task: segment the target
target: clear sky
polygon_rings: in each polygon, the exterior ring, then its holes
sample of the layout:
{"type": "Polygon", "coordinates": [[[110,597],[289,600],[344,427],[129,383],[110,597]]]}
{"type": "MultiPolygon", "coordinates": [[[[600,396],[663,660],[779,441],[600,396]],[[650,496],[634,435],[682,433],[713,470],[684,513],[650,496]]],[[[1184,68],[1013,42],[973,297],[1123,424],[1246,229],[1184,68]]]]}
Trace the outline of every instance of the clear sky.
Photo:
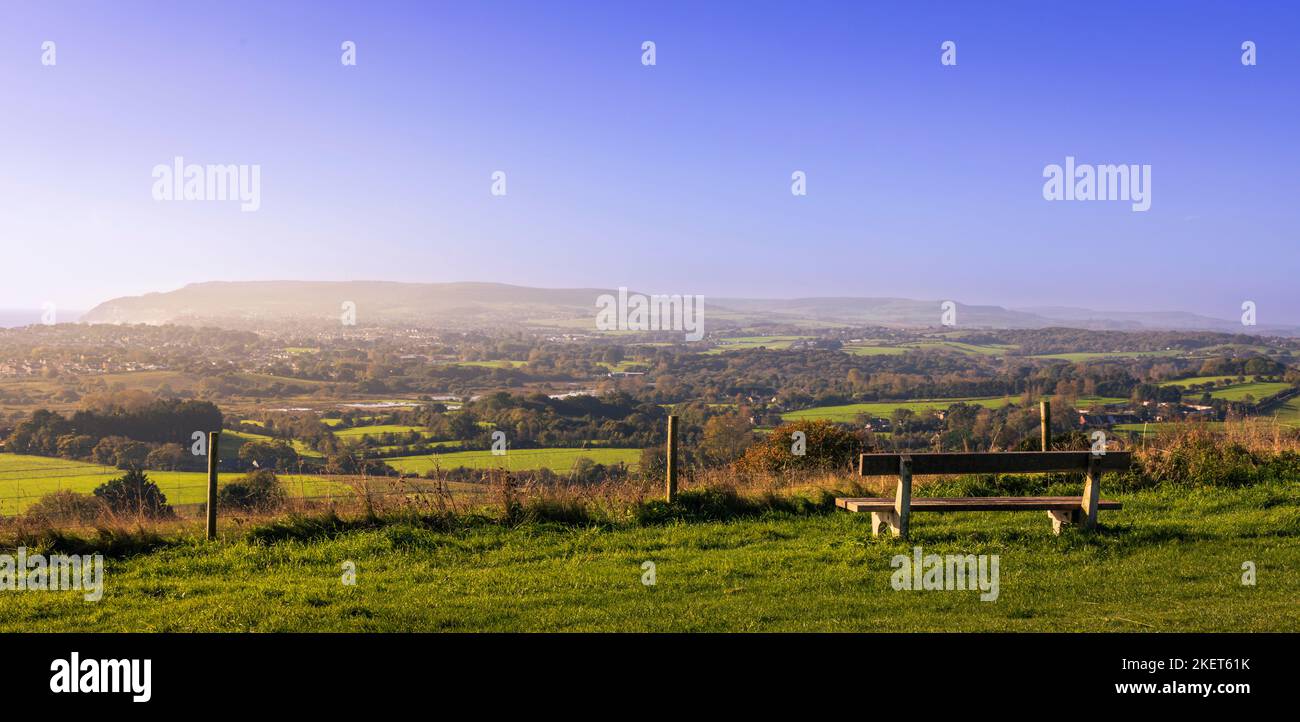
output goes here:
{"type": "Polygon", "coordinates": [[[479,280],[552,287],[633,287],[647,292],[758,296],[853,295],[944,299],[1011,306],[1066,305],[1129,310],[1185,310],[1234,319],[1244,299],[1257,301],[1260,324],[1300,322],[1300,3],[691,2],[8,3],[0,13],[0,259],[0,308],[89,307],[102,300],[209,280],[283,279],[440,281],[479,280]],[[1042,170],[1069,155],[1082,163],[1151,165],[1152,209],[1142,214],[1123,202],[1046,202],[1042,170]],[[261,209],[246,214],[233,202],[157,202],[151,170],[177,156],[194,163],[261,165],[261,209]],[[506,172],[507,196],[491,196],[491,173],[506,172]],[[957,42],[957,66],[942,66],[940,45],[957,42]],[[807,196],[789,192],[794,170],[807,173],[807,196]],[[356,67],[339,62],[345,39],[357,43],[356,67]],[[1242,42],[1256,42],[1258,65],[1242,66],[1242,42]],[[640,63],[645,40],[656,42],[656,66],[640,63]],[[45,40],[56,42],[56,66],[41,65],[45,40]]]}

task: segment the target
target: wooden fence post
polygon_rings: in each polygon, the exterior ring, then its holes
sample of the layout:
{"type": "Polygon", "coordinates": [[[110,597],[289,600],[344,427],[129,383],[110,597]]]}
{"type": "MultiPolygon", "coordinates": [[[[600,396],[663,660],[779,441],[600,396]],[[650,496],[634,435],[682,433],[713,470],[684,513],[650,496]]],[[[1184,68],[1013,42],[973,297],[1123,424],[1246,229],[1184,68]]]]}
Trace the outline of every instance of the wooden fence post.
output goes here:
{"type": "Polygon", "coordinates": [[[666,472],[666,502],[672,504],[675,500],[677,489],[677,460],[678,445],[677,426],[678,417],[674,415],[669,415],[668,420],[666,453],[667,451],[666,472]]]}
{"type": "Polygon", "coordinates": [[[217,469],[218,457],[219,431],[210,431],[208,437],[207,453],[208,457],[208,481],[206,515],[206,539],[211,540],[216,540],[217,522],[217,485],[218,473],[217,469]]]}
{"type": "Polygon", "coordinates": [[[1040,404],[1041,445],[1041,450],[1046,452],[1051,450],[1051,424],[1050,401],[1042,400],[1040,404]]]}
{"type": "Polygon", "coordinates": [[[900,457],[899,480],[896,495],[894,512],[897,518],[897,535],[904,540],[908,539],[910,524],[910,506],[912,482],[912,456],[904,454],[900,457]]]}

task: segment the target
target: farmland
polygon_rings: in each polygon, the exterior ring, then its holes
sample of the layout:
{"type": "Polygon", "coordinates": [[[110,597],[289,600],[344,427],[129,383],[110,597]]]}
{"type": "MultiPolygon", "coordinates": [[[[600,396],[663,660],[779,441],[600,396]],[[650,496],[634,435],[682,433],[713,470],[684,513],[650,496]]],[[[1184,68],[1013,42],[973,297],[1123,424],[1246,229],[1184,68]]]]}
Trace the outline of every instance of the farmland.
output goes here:
{"type": "Polygon", "coordinates": [[[739,337],[723,338],[719,340],[719,345],[705,353],[722,353],[728,351],[762,348],[766,348],[770,350],[779,350],[788,349],[794,342],[812,337],[804,336],[751,336],[747,337],[739,337]]]}
{"type": "Polygon", "coordinates": [[[339,439],[356,438],[367,436],[377,438],[384,434],[404,434],[415,432],[427,435],[427,431],[421,427],[412,425],[386,424],[382,425],[360,426],[344,428],[335,428],[334,433],[339,439]]]}
{"type": "MultiPolygon", "coordinates": [[[[816,407],[782,414],[782,420],[789,421],[824,419],[842,423],[853,423],[859,415],[866,415],[877,418],[888,418],[897,409],[903,408],[919,414],[937,410],[945,410],[955,403],[962,403],[989,408],[999,408],[1019,401],[1006,397],[969,397],[963,398],[873,402],[816,407]]],[[[1122,403],[1124,399],[1096,397],[1079,397],[1078,403],[1085,406],[1101,404],[1122,403]]]]}
{"type": "Polygon", "coordinates": [[[897,355],[920,350],[947,350],[982,356],[1003,356],[1010,350],[1014,350],[1015,346],[998,344],[992,345],[979,345],[947,340],[922,340],[914,342],[893,345],[849,344],[844,346],[844,351],[856,355],[868,356],[877,355],[897,355]]]}
{"type": "Polygon", "coordinates": [[[596,463],[607,465],[622,463],[634,467],[640,460],[640,449],[595,448],[589,449],[573,448],[509,449],[505,455],[495,455],[490,451],[466,451],[385,459],[389,465],[403,473],[422,474],[428,470],[438,468],[446,470],[461,467],[480,469],[503,468],[512,471],[520,471],[546,468],[559,473],[568,472],[579,458],[587,458],[596,463]]]}
{"type": "MultiPolygon", "coordinates": [[[[0,453],[0,515],[12,515],[23,511],[43,495],[62,490],[90,493],[101,484],[125,473],[112,467],[63,459],[19,454],[0,453]]],[[[159,486],[171,504],[199,503],[206,500],[207,479],[205,472],[147,471],[147,475],[159,486]]],[[[319,476],[281,475],[288,494],[314,496],[348,492],[347,485],[319,476]]],[[[240,475],[228,473],[221,476],[222,482],[236,479],[240,475]]]]}

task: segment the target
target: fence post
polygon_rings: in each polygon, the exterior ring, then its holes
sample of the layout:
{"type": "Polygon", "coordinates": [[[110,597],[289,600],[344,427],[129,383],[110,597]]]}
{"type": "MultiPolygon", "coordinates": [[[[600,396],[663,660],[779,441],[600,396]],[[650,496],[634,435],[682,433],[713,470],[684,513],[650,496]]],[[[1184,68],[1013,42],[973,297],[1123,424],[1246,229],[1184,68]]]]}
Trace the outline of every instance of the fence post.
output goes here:
{"type": "Polygon", "coordinates": [[[211,540],[216,540],[217,520],[217,483],[218,473],[217,469],[218,457],[219,431],[210,431],[208,437],[207,453],[208,457],[208,481],[206,515],[206,539],[211,540]]]}
{"type": "Polygon", "coordinates": [[[1041,445],[1041,450],[1045,452],[1051,450],[1051,424],[1050,401],[1042,400],[1040,404],[1041,445]]]}
{"type": "Polygon", "coordinates": [[[678,448],[677,425],[678,417],[670,414],[668,418],[667,436],[666,487],[666,501],[670,504],[674,502],[677,490],[677,454],[678,448]]]}

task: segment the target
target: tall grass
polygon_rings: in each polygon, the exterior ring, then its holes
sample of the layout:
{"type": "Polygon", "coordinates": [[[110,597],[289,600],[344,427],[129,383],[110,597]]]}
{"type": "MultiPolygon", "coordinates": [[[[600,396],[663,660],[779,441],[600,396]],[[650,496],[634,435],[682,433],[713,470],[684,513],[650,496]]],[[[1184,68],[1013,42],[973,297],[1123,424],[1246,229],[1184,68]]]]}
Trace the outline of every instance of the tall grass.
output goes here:
{"type": "MultiPolygon", "coordinates": [[[[352,480],[352,495],[328,501],[290,498],[278,509],[221,513],[220,534],[227,537],[302,538],[397,522],[444,528],[488,523],[514,526],[533,523],[632,525],[713,520],[769,514],[832,514],[835,496],[893,496],[895,477],[856,477],[850,469],[788,473],[741,472],[733,468],[683,468],[676,502],[666,503],[662,479],[631,476],[592,484],[561,480],[548,482],[498,469],[484,471],[474,484],[447,478],[360,478],[352,480]]],[[[1103,494],[1162,487],[1239,487],[1253,484],[1294,483],[1300,480],[1300,432],[1267,419],[1231,421],[1215,428],[1194,424],[1179,425],[1133,447],[1134,468],[1102,479],[1103,494]]],[[[89,521],[34,514],[0,520],[0,545],[55,546],[67,549],[94,546],[109,553],[131,553],[163,544],[164,540],[193,541],[202,538],[202,517],[181,515],[164,519],[104,513],[89,521]]],[[[917,477],[915,493],[922,496],[1069,495],[1082,493],[1082,474],[978,475],[959,477],[917,477]]]]}

